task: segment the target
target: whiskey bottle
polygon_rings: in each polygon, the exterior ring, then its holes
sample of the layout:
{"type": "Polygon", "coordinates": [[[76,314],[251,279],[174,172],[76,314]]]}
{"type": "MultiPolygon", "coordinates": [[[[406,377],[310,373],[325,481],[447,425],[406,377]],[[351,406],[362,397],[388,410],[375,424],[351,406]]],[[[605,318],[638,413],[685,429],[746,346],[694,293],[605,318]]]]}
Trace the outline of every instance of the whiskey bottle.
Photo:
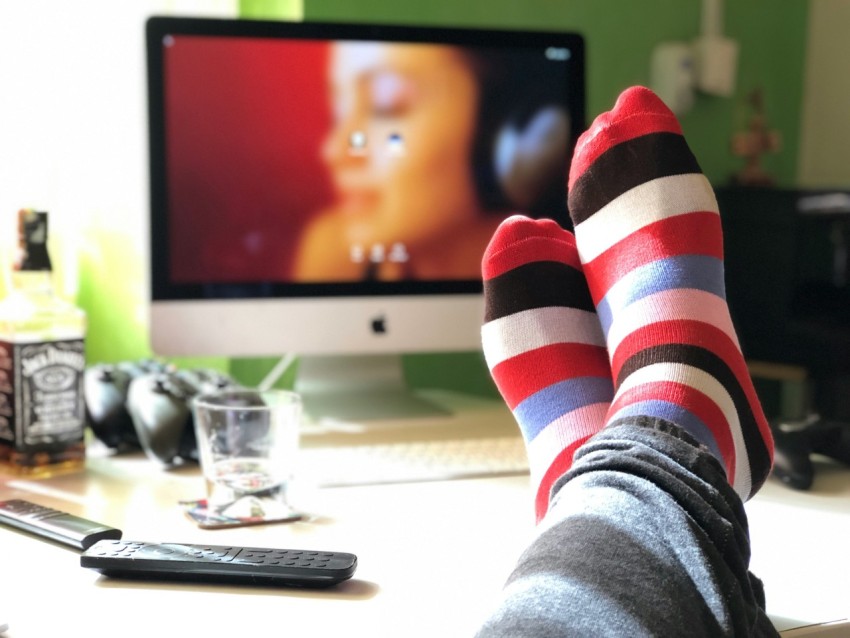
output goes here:
{"type": "Polygon", "coordinates": [[[47,247],[48,217],[46,212],[23,210],[18,213],[18,249],[13,268],[11,292],[0,303],[0,473],[42,476],[83,468],[85,461],[85,407],[83,391],[85,364],[84,341],[86,319],[83,311],[55,294],[51,263],[47,247]]]}

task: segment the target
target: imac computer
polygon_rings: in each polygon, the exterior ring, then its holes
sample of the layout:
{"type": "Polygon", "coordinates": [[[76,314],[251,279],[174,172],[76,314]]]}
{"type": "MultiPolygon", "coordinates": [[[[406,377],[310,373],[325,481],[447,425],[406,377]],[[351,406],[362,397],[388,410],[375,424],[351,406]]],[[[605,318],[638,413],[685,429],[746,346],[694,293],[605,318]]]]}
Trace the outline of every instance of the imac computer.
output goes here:
{"type": "MultiPolygon", "coordinates": [[[[561,33],[154,17],[146,23],[150,140],[150,272],[152,349],[161,356],[298,356],[298,385],[313,416],[336,413],[338,418],[367,418],[352,401],[369,411],[394,410],[396,396],[406,396],[399,356],[406,353],[479,350],[483,308],[479,261],[499,221],[514,213],[553,218],[567,226],[565,182],[574,142],[585,125],[584,41],[577,34],[561,33]]],[[[403,412],[417,411],[405,400],[403,412]]]]}

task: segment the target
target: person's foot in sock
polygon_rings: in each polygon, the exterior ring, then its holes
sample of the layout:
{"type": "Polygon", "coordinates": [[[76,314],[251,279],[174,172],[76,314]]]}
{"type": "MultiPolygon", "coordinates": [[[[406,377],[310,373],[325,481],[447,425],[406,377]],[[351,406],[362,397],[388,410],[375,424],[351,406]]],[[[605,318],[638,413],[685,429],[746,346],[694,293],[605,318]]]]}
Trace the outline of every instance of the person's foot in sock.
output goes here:
{"type": "Polygon", "coordinates": [[[548,509],[551,485],[570,467],[574,451],[602,427],[613,393],[610,369],[602,333],[579,262],[573,235],[551,220],[534,220],[518,215],[505,220],[496,231],[484,255],[482,263],[485,303],[485,323],[482,328],[482,338],[486,360],[497,387],[517,420],[528,450],[532,484],[535,490],[535,509],[537,520],[541,520],[548,509]]]}
{"type": "Polygon", "coordinates": [[[755,493],[769,474],[773,456],[772,437],[743,358],[725,298],[721,223],[715,195],[686,143],[676,117],[653,92],[640,86],[623,92],[612,110],[599,116],[578,141],[570,169],[568,205],[573,222],[579,255],[606,337],[616,394],[608,415],[608,423],[625,416],[642,415],[661,418],[679,425],[710,449],[724,465],[731,484],[744,501],[755,493]]]}

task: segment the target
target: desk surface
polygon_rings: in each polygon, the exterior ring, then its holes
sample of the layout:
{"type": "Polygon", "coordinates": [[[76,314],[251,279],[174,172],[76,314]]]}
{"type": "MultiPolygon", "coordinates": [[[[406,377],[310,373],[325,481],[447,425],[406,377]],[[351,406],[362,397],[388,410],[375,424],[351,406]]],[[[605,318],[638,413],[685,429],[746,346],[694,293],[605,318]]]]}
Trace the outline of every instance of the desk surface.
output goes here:
{"type": "Polygon", "coordinates": [[[129,539],[347,551],[359,556],[359,566],[354,578],[334,589],[316,591],[191,584],[155,584],[112,580],[80,567],[77,552],[12,531],[0,530],[0,614],[10,625],[9,638],[67,636],[253,636],[436,636],[469,635],[501,585],[532,526],[524,477],[327,489],[300,494],[300,504],[311,513],[310,519],[294,523],[211,531],[199,529],[185,517],[175,501],[198,497],[204,485],[197,470],[167,473],[154,469],[145,458],[91,459],[85,474],[38,481],[8,480],[0,484],[0,498],[25,498],[119,527],[129,539]]]}
{"type": "MultiPolygon", "coordinates": [[[[179,636],[430,636],[470,636],[484,616],[534,527],[527,477],[493,478],[413,484],[302,490],[296,501],[311,517],[295,523],[212,531],[199,529],[184,516],[176,501],[199,497],[204,484],[196,467],[163,472],[140,454],[120,457],[91,456],[85,472],[40,480],[24,480],[0,476],[0,498],[24,498],[119,527],[127,539],[339,550],[357,553],[360,565],[353,579],[334,589],[317,591],[188,584],[157,584],[112,580],[80,567],[77,552],[0,527],[0,622],[9,622],[8,638],[179,636]]],[[[748,505],[753,543],[753,570],[765,581],[769,612],[783,627],[850,616],[850,470],[822,464],[812,492],[794,492],[772,480],[748,505]]]]}

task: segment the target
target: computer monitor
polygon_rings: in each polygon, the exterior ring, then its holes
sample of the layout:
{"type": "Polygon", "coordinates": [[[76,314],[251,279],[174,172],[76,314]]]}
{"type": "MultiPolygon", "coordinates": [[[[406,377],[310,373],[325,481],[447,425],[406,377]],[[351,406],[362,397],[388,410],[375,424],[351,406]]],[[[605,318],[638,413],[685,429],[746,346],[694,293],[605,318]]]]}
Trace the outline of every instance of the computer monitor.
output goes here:
{"type": "MultiPolygon", "coordinates": [[[[334,376],[341,385],[324,393],[364,397],[364,385],[404,391],[398,360],[402,353],[478,350],[483,309],[479,260],[499,221],[516,212],[555,219],[567,226],[565,182],[574,142],[585,126],[584,42],[578,34],[352,24],[334,24],[154,17],[147,24],[150,149],[151,348],[160,355],[300,356],[299,389],[308,394],[334,376]]],[[[365,399],[366,408],[388,407],[391,401],[385,396],[365,399]]]]}

